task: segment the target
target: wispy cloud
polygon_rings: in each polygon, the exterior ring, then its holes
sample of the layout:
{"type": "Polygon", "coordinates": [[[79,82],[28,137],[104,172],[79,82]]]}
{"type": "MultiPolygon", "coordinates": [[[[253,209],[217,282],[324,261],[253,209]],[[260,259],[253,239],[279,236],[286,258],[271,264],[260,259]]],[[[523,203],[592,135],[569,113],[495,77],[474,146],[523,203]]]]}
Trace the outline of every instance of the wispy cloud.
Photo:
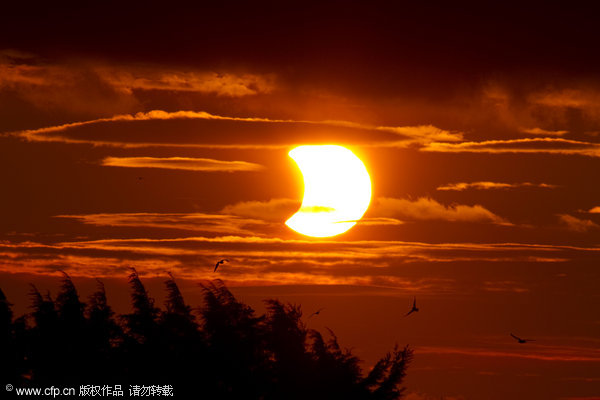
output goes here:
{"type": "Polygon", "coordinates": [[[506,350],[483,348],[468,348],[431,346],[415,347],[416,354],[449,354],[479,357],[504,358],[514,358],[544,361],[567,362],[600,362],[600,350],[586,347],[548,346],[537,345],[526,351],[522,349],[512,351],[506,350]]]}
{"type": "Polygon", "coordinates": [[[561,154],[568,155],[579,155],[593,157],[600,157],[600,144],[559,138],[525,138],[521,139],[501,140],[490,140],[478,142],[444,143],[435,142],[424,146],[420,151],[435,152],[460,153],[488,153],[492,154],[513,153],[561,154]]]}
{"type": "Polygon", "coordinates": [[[525,84],[516,87],[514,82],[494,80],[489,81],[483,87],[481,108],[471,109],[471,114],[476,120],[478,113],[482,118],[479,122],[484,127],[498,121],[506,129],[515,130],[524,134],[540,137],[560,137],[570,134],[577,135],[583,133],[596,131],[600,120],[600,91],[597,81],[584,78],[571,80],[567,82],[555,82],[554,86],[550,85],[546,86],[542,89],[525,84]]]}
{"type": "Polygon", "coordinates": [[[530,95],[528,101],[534,106],[533,113],[539,113],[542,109],[542,115],[546,115],[555,120],[566,121],[573,117],[568,113],[577,112],[580,119],[579,126],[588,126],[595,130],[600,119],[600,92],[597,85],[589,82],[584,82],[569,87],[561,88],[551,88],[546,90],[535,92],[530,95]]]}
{"type": "Polygon", "coordinates": [[[236,203],[237,204],[228,205],[222,209],[222,213],[254,218],[270,221],[284,221],[292,215],[300,208],[301,202],[297,200],[281,198],[279,199],[273,199],[266,201],[248,201],[236,203]]]}
{"type": "Polygon", "coordinates": [[[530,97],[530,101],[535,104],[551,107],[564,108],[589,109],[597,109],[600,105],[600,93],[593,89],[567,88],[565,89],[554,89],[533,93],[530,97]]]}
{"type": "Polygon", "coordinates": [[[0,62],[5,63],[16,62],[21,61],[25,61],[36,58],[34,54],[15,49],[2,49],[0,52],[0,62]]]}
{"type": "Polygon", "coordinates": [[[383,217],[364,217],[357,221],[358,225],[368,226],[372,226],[393,225],[403,225],[405,222],[395,218],[383,217]]]}
{"type": "MultiPolygon", "coordinates": [[[[386,275],[369,276],[365,274],[337,273],[331,272],[349,265],[328,263],[324,264],[324,271],[318,272],[308,268],[310,264],[287,263],[283,261],[269,264],[265,258],[250,264],[242,257],[233,258],[228,255],[230,261],[229,268],[220,269],[219,276],[227,280],[228,286],[316,285],[344,285],[385,288],[395,290],[404,290],[412,292],[443,293],[451,292],[454,288],[453,281],[446,279],[427,278],[417,279],[386,275]]],[[[21,273],[52,275],[59,270],[64,270],[74,277],[113,277],[117,274],[127,274],[128,268],[133,265],[146,276],[164,276],[166,271],[172,271],[182,279],[205,280],[216,279],[213,271],[215,259],[214,255],[191,258],[184,266],[180,261],[170,258],[92,256],[59,253],[54,256],[33,257],[21,252],[17,257],[9,258],[0,267],[1,272],[10,272],[16,269],[21,273]]]]}
{"type": "Polygon", "coordinates": [[[251,171],[258,171],[265,168],[258,164],[242,161],[226,161],[202,158],[174,157],[163,158],[151,157],[107,157],[102,160],[101,164],[105,166],[139,168],[156,168],[197,171],[212,172],[228,172],[251,171]]]}
{"type": "Polygon", "coordinates": [[[185,231],[207,232],[234,235],[260,235],[260,228],[266,224],[263,220],[238,217],[233,215],[206,214],[200,213],[100,213],[98,214],[66,215],[58,215],[57,218],[72,219],[88,225],[120,227],[134,227],[164,229],[169,229],[185,231]]]}
{"type": "Polygon", "coordinates": [[[0,60],[0,87],[8,86],[18,91],[29,91],[33,89],[58,88],[75,83],[79,86],[89,85],[93,82],[97,82],[115,91],[132,96],[134,90],[158,90],[180,92],[196,92],[231,97],[241,97],[273,92],[276,88],[275,76],[271,74],[240,73],[207,71],[188,69],[170,69],[163,67],[120,65],[93,65],[85,62],[64,64],[52,64],[36,62],[35,56],[24,57],[21,53],[4,53],[0,60]]]}
{"type": "Polygon", "coordinates": [[[566,378],[561,378],[561,380],[568,381],[591,382],[600,382],[600,377],[564,377],[566,378]]]}
{"type": "MultiPolygon", "coordinates": [[[[406,400],[440,400],[440,397],[436,395],[431,395],[423,393],[414,392],[410,392],[402,397],[406,400]]],[[[442,400],[466,400],[466,397],[459,395],[453,395],[451,396],[445,396],[441,397],[442,400]]]]}
{"type": "Polygon", "coordinates": [[[457,131],[450,131],[438,128],[431,125],[420,125],[422,126],[396,127],[378,127],[375,129],[396,133],[412,139],[419,143],[440,142],[461,142],[464,138],[464,133],[457,131]]]}
{"type": "Polygon", "coordinates": [[[452,221],[475,222],[488,222],[506,225],[510,223],[480,205],[444,205],[431,198],[423,197],[416,200],[389,198],[383,197],[377,199],[373,208],[373,214],[377,216],[397,218],[403,220],[439,220],[452,221]]]}
{"type": "Polygon", "coordinates": [[[100,124],[160,120],[196,120],[229,121],[244,123],[296,124],[313,126],[338,127],[362,131],[364,140],[356,145],[387,147],[399,147],[403,148],[413,145],[425,145],[433,142],[444,141],[457,142],[463,139],[462,133],[443,130],[432,126],[418,126],[396,127],[368,125],[346,121],[332,120],[317,121],[305,120],[290,120],[249,117],[239,117],[223,116],[201,111],[181,111],[169,112],[161,110],[152,111],[117,115],[110,117],[70,123],[36,129],[5,133],[3,135],[15,136],[31,142],[57,142],[71,144],[90,144],[96,146],[106,146],[126,148],[155,147],[223,148],[270,149],[288,148],[296,143],[291,142],[286,144],[258,143],[251,144],[231,143],[170,143],[148,142],[113,141],[101,139],[86,139],[68,135],[69,131],[76,128],[84,128],[100,124]],[[392,135],[385,140],[373,140],[372,135],[368,135],[369,132],[386,132],[392,135]]]}
{"type": "Polygon", "coordinates": [[[592,221],[587,219],[581,219],[568,214],[560,214],[559,217],[561,223],[565,225],[568,229],[579,232],[584,232],[595,229],[600,229],[600,225],[599,225],[592,221]]]}
{"type": "Polygon", "coordinates": [[[86,139],[68,136],[63,134],[74,128],[82,128],[105,123],[162,120],[179,120],[190,119],[247,122],[270,122],[275,123],[294,122],[283,120],[272,120],[263,118],[243,117],[229,117],[211,114],[203,111],[181,111],[169,112],[161,110],[153,110],[148,112],[140,112],[133,114],[123,114],[110,117],[70,123],[36,129],[5,133],[2,135],[15,136],[33,142],[54,142],[70,144],[89,144],[95,146],[103,146],[125,148],[168,147],[201,148],[284,148],[290,146],[284,145],[258,144],[228,144],[178,143],[144,142],[114,141],[99,139],[86,139]]]}
{"type": "Polygon", "coordinates": [[[437,187],[436,190],[443,191],[463,191],[469,189],[485,190],[494,189],[509,189],[525,187],[548,188],[556,188],[559,186],[550,184],[540,183],[523,182],[521,183],[506,183],[486,181],[480,181],[478,182],[469,182],[451,183],[437,187]]]}
{"type": "Polygon", "coordinates": [[[85,121],[76,122],[30,130],[19,131],[15,133],[24,136],[60,132],[73,128],[111,122],[162,120],[183,119],[223,120],[228,121],[251,122],[294,122],[289,120],[276,120],[263,118],[245,117],[230,117],[217,115],[202,111],[186,111],[184,110],[171,112],[160,110],[154,110],[147,112],[140,112],[133,114],[123,114],[110,117],[94,119],[85,121]]]}
{"type": "Polygon", "coordinates": [[[181,70],[166,70],[162,68],[158,69],[126,66],[105,66],[93,68],[94,72],[102,79],[113,86],[130,92],[134,90],[154,90],[177,91],[207,93],[230,97],[240,97],[272,92],[276,87],[274,75],[263,75],[247,73],[237,74],[225,72],[221,73],[207,71],[181,70]]]}
{"type": "Polygon", "coordinates": [[[600,396],[590,396],[592,397],[586,396],[577,396],[573,397],[562,397],[558,400],[600,400],[600,396]]]}
{"type": "MultiPolygon", "coordinates": [[[[283,226],[283,222],[293,214],[301,206],[299,201],[288,199],[273,199],[265,202],[256,201],[242,202],[227,206],[222,210],[223,214],[183,213],[109,213],[70,215],[57,215],[56,218],[71,219],[88,225],[120,227],[135,227],[218,233],[232,235],[262,236],[267,234],[267,230],[278,224],[283,226]]],[[[361,225],[400,225],[404,223],[394,218],[364,218],[357,222],[361,225]]]]}
{"type": "Polygon", "coordinates": [[[40,110],[66,110],[77,115],[103,115],[133,111],[141,106],[138,99],[124,91],[106,84],[87,68],[80,65],[67,67],[58,65],[48,65],[38,62],[33,57],[25,58],[13,55],[0,57],[0,89],[6,89],[21,102],[27,103],[40,110]]]}
{"type": "MultiPolygon", "coordinates": [[[[524,244],[481,244],[477,243],[449,244],[391,241],[318,241],[307,239],[284,239],[271,237],[223,235],[219,236],[188,236],[169,238],[140,237],[126,239],[71,240],[50,244],[28,241],[16,242],[0,241],[0,254],[5,254],[0,270],[47,274],[60,269],[67,269],[75,276],[110,276],[129,265],[138,265],[143,272],[161,274],[166,270],[175,271],[183,277],[191,279],[213,279],[212,268],[215,257],[226,256],[234,267],[222,270],[223,277],[236,285],[259,284],[343,284],[424,290],[431,292],[452,292],[456,286],[454,280],[443,278],[407,278],[399,266],[406,263],[475,262],[561,262],[574,257],[590,257],[599,252],[600,248],[580,248],[524,244]]],[[[117,216],[93,215],[87,219],[88,223],[130,227],[137,226],[157,228],[173,227],[173,220],[184,219],[182,215],[163,218],[133,214],[117,216]]],[[[502,282],[498,284],[487,284],[473,290],[527,288],[517,284],[502,282]]],[[[210,231],[211,228],[198,227],[198,231],[210,231]]],[[[226,228],[225,224],[216,227],[214,231],[226,228]]],[[[140,232],[148,235],[148,228],[140,232]]]]}
{"type": "Polygon", "coordinates": [[[524,293],[529,292],[529,289],[522,284],[514,281],[484,281],[484,290],[491,292],[503,292],[524,293]]]}
{"type": "Polygon", "coordinates": [[[116,272],[124,270],[129,265],[135,265],[146,274],[164,275],[165,270],[177,271],[179,277],[191,279],[214,279],[213,268],[216,255],[226,255],[231,262],[230,267],[221,271],[221,275],[234,285],[275,285],[296,284],[373,286],[416,291],[447,292],[453,289],[453,280],[441,278],[408,278],[396,275],[392,271],[371,273],[382,268],[379,264],[370,264],[364,257],[360,260],[330,246],[323,247],[313,242],[300,242],[288,248],[282,248],[282,241],[270,241],[257,238],[196,238],[161,240],[146,239],[126,240],[103,240],[59,243],[54,245],[26,242],[16,244],[0,243],[0,253],[14,254],[0,266],[0,271],[13,271],[16,267],[21,272],[40,274],[50,274],[59,269],[64,269],[74,276],[113,276],[116,272]],[[264,244],[270,244],[271,249],[254,248],[264,244]],[[314,249],[308,252],[300,249],[309,245],[314,249]]]}
{"type": "Polygon", "coordinates": [[[566,130],[550,130],[544,129],[537,127],[533,127],[535,128],[521,128],[521,132],[522,132],[534,135],[553,136],[562,136],[568,133],[570,133],[566,130]]]}

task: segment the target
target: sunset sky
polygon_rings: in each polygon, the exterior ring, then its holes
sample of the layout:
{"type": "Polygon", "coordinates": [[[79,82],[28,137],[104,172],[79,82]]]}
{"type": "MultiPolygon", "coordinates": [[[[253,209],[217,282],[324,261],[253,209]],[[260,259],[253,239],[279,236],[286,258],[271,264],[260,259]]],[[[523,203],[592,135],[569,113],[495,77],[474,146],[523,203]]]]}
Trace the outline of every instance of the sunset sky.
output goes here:
{"type": "Polygon", "coordinates": [[[286,2],[267,4],[226,2],[127,6],[110,2],[80,3],[79,8],[12,6],[1,12],[0,38],[0,286],[19,314],[27,312],[29,282],[56,295],[61,269],[73,277],[84,300],[93,292],[96,277],[106,282],[109,302],[118,313],[129,310],[126,277],[130,266],[136,267],[159,305],[163,303],[163,281],[171,271],[192,305],[200,305],[199,282],[220,277],[240,298],[262,313],[266,297],[301,304],[305,316],[324,306],[323,313],[308,320],[309,328],[330,328],[361,359],[365,370],[397,343],[416,349],[406,381],[408,400],[453,399],[600,399],[600,65],[598,16],[592,10],[556,2],[540,5],[480,5],[424,6],[417,2],[337,2],[306,4],[286,2]],[[336,144],[350,148],[364,163],[372,180],[372,200],[364,217],[349,232],[330,238],[306,238],[284,224],[299,209],[303,195],[303,175],[287,153],[297,145],[336,144]],[[416,295],[420,311],[404,319],[416,295]],[[537,341],[519,345],[509,333],[537,341]],[[230,259],[213,274],[216,260],[230,259]]]}

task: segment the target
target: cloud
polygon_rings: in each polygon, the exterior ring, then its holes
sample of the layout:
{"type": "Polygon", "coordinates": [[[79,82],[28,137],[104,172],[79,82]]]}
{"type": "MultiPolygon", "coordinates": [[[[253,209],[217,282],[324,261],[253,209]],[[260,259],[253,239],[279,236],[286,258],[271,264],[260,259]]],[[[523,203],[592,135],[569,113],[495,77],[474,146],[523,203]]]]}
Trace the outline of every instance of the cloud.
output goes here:
{"type": "Polygon", "coordinates": [[[461,153],[487,153],[494,154],[517,153],[555,154],[572,155],[579,155],[593,157],[600,157],[600,144],[559,138],[525,138],[523,139],[499,140],[490,140],[478,142],[446,143],[437,142],[428,144],[420,149],[421,151],[432,152],[461,153]]]}
{"type": "Polygon", "coordinates": [[[18,137],[31,142],[54,142],[72,144],[90,144],[96,146],[104,146],[126,148],[165,147],[208,148],[281,148],[290,147],[285,145],[255,144],[248,145],[240,144],[217,144],[183,143],[138,142],[116,141],[110,141],[98,139],[83,139],[60,134],[75,128],[87,127],[104,123],[167,120],[183,120],[190,119],[247,122],[266,122],[275,123],[294,122],[285,120],[273,120],[262,118],[230,117],[217,115],[202,111],[181,111],[169,112],[161,110],[153,110],[148,112],[140,112],[133,114],[125,114],[115,115],[111,117],[94,119],[85,121],[69,123],[41,128],[7,133],[2,135],[18,137]]]}
{"type": "Polygon", "coordinates": [[[587,212],[592,213],[600,213],[600,206],[597,206],[592,208],[587,212]]]}
{"type": "Polygon", "coordinates": [[[459,142],[463,140],[464,134],[461,132],[444,130],[431,125],[422,125],[420,126],[398,127],[377,127],[376,130],[383,130],[396,133],[413,139],[419,143],[427,143],[436,141],[447,142],[459,142]]]}
{"type": "MultiPolygon", "coordinates": [[[[284,239],[265,236],[240,236],[221,233],[221,236],[172,236],[160,238],[147,237],[89,240],[74,239],[50,244],[31,241],[0,241],[0,254],[3,260],[0,270],[48,274],[60,269],[67,269],[75,276],[112,276],[117,270],[134,264],[146,273],[161,274],[168,269],[188,279],[211,279],[215,256],[227,257],[235,267],[222,271],[226,279],[236,285],[322,284],[345,284],[393,288],[440,293],[450,293],[457,289],[454,279],[427,277],[407,277],[400,265],[409,263],[458,262],[510,262],[533,261],[547,256],[568,258],[581,256],[594,257],[600,249],[522,244],[445,244],[392,241],[318,241],[307,239],[284,239]]],[[[90,224],[116,227],[143,227],[138,233],[142,235],[157,236],[147,228],[169,228],[181,221],[197,231],[214,232],[227,227],[228,221],[214,227],[203,227],[212,220],[204,216],[186,219],[184,215],[96,215],[72,217],[90,224]]]]}
{"type": "Polygon", "coordinates": [[[288,199],[273,199],[266,201],[247,201],[225,206],[222,210],[221,213],[247,217],[256,218],[268,221],[284,221],[290,217],[300,208],[301,202],[296,200],[288,199]]]}
{"type": "Polygon", "coordinates": [[[243,70],[230,70],[225,67],[215,70],[179,67],[155,64],[131,64],[85,59],[53,61],[17,51],[3,51],[0,56],[0,108],[10,115],[26,114],[30,117],[12,127],[31,127],[31,121],[64,121],[130,113],[151,108],[176,108],[185,104],[228,103],[233,109],[257,96],[272,95],[279,96],[277,79],[274,73],[255,73],[243,70]]]}
{"type": "Polygon", "coordinates": [[[578,232],[586,232],[593,229],[600,229],[600,225],[599,225],[594,222],[590,220],[582,219],[566,214],[560,214],[559,217],[561,223],[565,225],[569,229],[578,232]]]}
{"type": "Polygon", "coordinates": [[[221,116],[202,111],[189,111],[183,110],[171,112],[162,110],[152,110],[147,112],[140,112],[133,114],[123,114],[110,117],[70,123],[30,130],[19,131],[18,133],[25,136],[61,132],[73,128],[111,122],[136,121],[164,120],[187,119],[218,120],[246,122],[271,122],[275,123],[294,122],[290,120],[282,120],[262,118],[238,117],[221,116]]]}
{"type": "Polygon", "coordinates": [[[80,66],[74,66],[64,67],[56,65],[45,65],[38,63],[20,63],[21,59],[17,59],[13,57],[9,61],[0,59],[0,91],[4,91],[19,99],[15,102],[26,102],[41,110],[60,111],[67,110],[71,113],[82,116],[101,115],[129,112],[140,108],[140,103],[134,96],[108,84],[88,69],[80,66]]]}
{"type": "Polygon", "coordinates": [[[446,206],[430,198],[423,197],[416,200],[389,198],[382,197],[377,199],[373,212],[376,216],[389,217],[410,220],[439,220],[469,222],[488,222],[505,225],[509,224],[507,221],[491,212],[480,205],[468,206],[470,205],[452,205],[446,206]]]}
{"type": "Polygon", "coordinates": [[[251,144],[227,143],[170,143],[113,141],[101,139],[86,139],[69,135],[69,131],[78,128],[85,128],[100,124],[145,121],[186,120],[229,121],[243,123],[262,123],[288,125],[305,125],[311,127],[328,127],[347,128],[347,137],[358,137],[357,145],[373,147],[397,147],[404,148],[414,145],[426,145],[435,140],[455,142],[462,140],[462,133],[446,131],[432,126],[400,127],[377,126],[346,121],[329,120],[319,121],[262,118],[258,117],[241,117],[223,116],[201,111],[187,111],[183,110],[171,112],[160,110],[146,111],[133,114],[121,114],[110,117],[96,119],[34,129],[5,133],[1,135],[15,136],[31,142],[55,142],[75,144],[90,144],[96,146],[106,146],[126,148],[157,147],[221,148],[270,149],[288,148],[298,143],[291,141],[284,144],[260,143],[251,144]],[[387,139],[380,138],[377,140],[373,138],[373,133],[383,132],[391,134],[387,139]]]}
{"type": "Polygon", "coordinates": [[[563,130],[548,130],[537,127],[534,128],[521,128],[521,132],[522,132],[534,135],[555,136],[562,136],[570,132],[563,130]]]}
{"type": "Polygon", "coordinates": [[[242,161],[225,161],[202,158],[174,157],[163,158],[151,157],[107,157],[102,160],[102,165],[107,166],[137,168],[155,168],[185,170],[193,171],[218,172],[258,171],[265,168],[258,164],[242,161]]]}
{"type": "MultiPolygon", "coordinates": [[[[413,292],[444,293],[450,292],[453,288],[451,280],[431,278],[415,279],[383,275],[377,276],[331,273],[337,269],[346,267],[350,264],[320,262],[322,271],[316,272],[316,263],[287,262],[283,260],[272,260],[261,258],[249,263],[243,255],[232,257],[226,254],[230,262],[227,269],[220,270],[220,276],[227,280],[228,286],[297,285],[343,285],[397,289],[413,292]]],[[[113,277],[119,273],[126,274],[129,267],[133,265],[147,276],[164,276],[166,271],[172,271],[183,279],[210,280],[215,278],[213,271],[216,254],[187,255],[185,264],[172,257],[144,257],[143,255],[113,256],[109,254],[91,256],[72,254],[67,250],[53,256],[33,257],[24,253],[13,253],[15,257],[8,257],[0,267],[0,272],[13,272],[17,268],[20,273],[28,273],[44,275],[53,275],[59,270],[64,270],[74,277],[113,277]]],[[[352,290],[352,295],[356,295],[356,290],[352,290]]]]}
{"type": "Polygon", "coordinates": [[[580,116],[596,125],[600,118],[600,91],[596,86],[587,82],[573,87],[550,89],[543,91],[534,92],[529,97],[529,102],[539,108],[545,108],[554,114],[554,118],[561,117],[565,120],[568,120],[568,113],[574,110],[579,112],[580,116]]]}
{"type": "Polygon", "coordinates": [[[357,221],[358,225],[368,226],[372,226],[393,225],[403,225],[404,222],[395,218],[379,217],[364,217],[357,221]]]}
{"type": "Polygon", "coordinates": [[[446,292],[452,290],[452,280],[440,278],[423,278],[411,279],[388,273],[368,273],[383,268],[380,264],[372,264],[365,262],[369,257],[359,260],[335,249],[335,244],[322,246],[318,243],[307,241],[286,241],[255,238],[224,237],[210,238],[195,237],[179,239],[159,239],[98,240],[92,241],[66,242],[49,245],[31,242],[24,242],[12,245],[0,241],[0,254],[11,254],[0,267],[0,271],[10,271],[18,268],[20,272],[43,274],[52,273],[58,269],[68,269],[73,276],[111,276],[118,268],[122,269],[129,265],[137,265],[145,273],[162,275],[166,269],[176,271],[179,276],[191,279],[214,279],[212,268],[216,255],[226,255],[233,267],[222,272],[232,285],[275,285],[298,284],[375,286],[415,291],[446,292]],[[301,250],[306,246],[313,248],[309,252],[301,250]],[[266,250],[259,247],[265,245],[272,247],[266,250]]]}
{"type": "Polygon", "coordinates": [[[528,182],[518,183],[505,183],[485,181],[478,181],[480,182],[460,183],[451,183],[437,187],[436,190],[443,191],[463,191],[469,189],[485,190],[492,189],[508,189],[524,187],[549,188],[555,188],[559,186],[549,184],[541,183],[537,184],[528,182]]]}
{"type": "Polygon", "coordinates": [[[566,378],[561,378],[561,380],[570,381],[589,382],[600,382],[600,377],[564,377],[566,378]]]}
{"type": "Polygon", "coordinates": [[[561,400],[600,400],[600,397],[596,396],[588,397],[590,396],[586,396],[582,397],[580,396],[577,396],[573,397],[562,397],[558,399],[561,400]]]}
{"type": "Polygon", "coordinates": [[[134,90],[155,90],[193,92],[206,93],[229,97],[241,97],[273,92],[276,88],[274,75],[262,75],[247,73],[238,74],[188,70],[172,70],[146,67],[144,68],[128,66],[106,66],[93,68],[99,77],[107,82],[112,86],[126,91],[130,93],[134,90]]]}
{"type": "Polygon", "coordinates": [[[0,49],[0,63],[12,63],[36,58],[34,54],[15,49],[0,49]]]}
{"type": "Polygon", "coordinates": [[[179,70],[156,66],[108,65],[99,66],[91,63],[48,64],[37,61],[33,55],[24,53],[4,52],[0,56],[0,87],[10,87],[18,91],[39,88],[63,87],[73,82],[82,85],[95,81],[114,91],[133,96],[133,90],[156,90],[203,93],[229,97],[240,97],[272,92],[276,87],[274,74],[237,73],[194,70],[179,70]]]}
{"type": "Polygon", "coordinates": [[[11,63],[0,63],[0,88],[13,88],[18,85],[31,85],[40,86],[45,85],[49,82],[43,76],[51,74],[51,70],[46,70],[42,67],[25,65],[15,65],[11,63]]]}
{"type": "Polygon", "coordinates": [[[583,77],[579,78],[553,82],[554,86],[548,85],[547,81],[516,80],[506,77],[502,80],[494,79],[484,84],[482,92],[482,101],[469,110],[473,123],[478,124],[480,128],[490,130],[496,128],[512,131],[516,131],[529,135],[541,137],[561,137],[568,134],[579,135],[588,131],[597,131],[600,120],[600,88],[596,79],[592,80],[583,77]]]}
{"type": "Polygon", "coordinates": [[[531,350],[525,351],[521,348],[517,351],[498,350],[485,348],[467,348],[432,346],[415,347],[415,354],[451,354],[477,357],[508,358],[529,359],[543,361],[570,362],[600,362],[600,351],[587,347],[548,346],[538,345],[530,346],[531,350]]]}
{"type": "Polygon", "coordinates": [[[447,396],[445,395],[441,397],[437,395],[433,395],[417,392],[409,392],[403,396],[403,400],[441,400],[439,399],[446,400],[466,400],[466,396],[458,395],[447,396]]]}
{"type": "MultiPolygon", "coordinates": [[[[288,218],[300,207],[300,202],[289,199],[274,199],[266,202],[245,202],[227,206],[223,209],[224,214],[184,213],[113,213],[58,215],[54,218],[71,219],[87,225],[119,227],[133,227],[217,233],[232,235],[265,236],[269,234],[268,230],[273,228],[273,225],[281,224],[288,218]]],[[[361,225],[375,226],[388,225],[400,225],[404,222],[391,218],[363,218],[357,222],[361,225]]],[[[21,233],[17,236],[35,236],[21,233]]]]}
{"type": "Polygon", "coordinates": [[[596,108],[600,107],[600,92],[590,89],[565,88],[567,89],[556,89],[533,93],[530,97],[530,101],[535,104],[551,107],[585,109],[596,108]]]}
{"type": "Polygon", "coordinates": [[[483,289],[490,292],[503,292],[524,293],[529,292],[529,289],[525,287],[521,284],[517,282],[513,281],[485,281],[483,289]]]}
{"type": "Polygon", "coordinates": [[[69,219],[75,220],[87,225],[119,227],[132,227],[204,232],[234,235],[261,235],[261,229],[266,225],[263,220],[244,218],[231,215],[227,215],[196,213],[100,213],[98,214],[64,215],[57,215],[56,218],[69,219]]]}
{"type": "MultiPolygon", "coordinates": [[[[175,109],[185,104],[215,104],[214,96],[229,98],[218,100],[232,106],[232,110],[245,109],[261,109],[264,104],[258,102],[250,106],[246,105],[244,98],[261,95],[272,95],[274,102],[287,104],[290,93],[283,92],[278,76],[272,73],[254,73],[250,71],[208,70],[147,64],[100,63],[96,60],[82,60],[57,63],[12,51],[7,51],[0,55],[0,89],[9,89],[20,101],[24,100],[42,110],[56,110],[76,115],[77,119],[84,117],[114,115],[118,117],[83,122],[123,121],[122,114],[148,109],[152,107],[175,109]],[[166,98],[167,93],[153,93],[157,91],[173,93],[177,95],[166,98]]],[[[393,133],[395,137],[390,139],[385,145],[405,147],[409,145],[436,142],[458,142],[463,140],[463,133],[455,130],[447,130],[431,125],[401,126],[382,126],[329,119],[318,121],[297,118],[291,122],[367,130],[376,133],[393,133]]],[[[98,140],[95,145],[117,145],[113,142],[98,140]]],[[[85,143],[83,139],[68,141],[72,143],[85,143]]],[[[261,119],[265,122],[284,122],[275,120],[261,119]]],[[[63,125],[63,129],[81,125],[63,125]]],[[[55,136],[51,141],[61,141],[55,136]]]]}

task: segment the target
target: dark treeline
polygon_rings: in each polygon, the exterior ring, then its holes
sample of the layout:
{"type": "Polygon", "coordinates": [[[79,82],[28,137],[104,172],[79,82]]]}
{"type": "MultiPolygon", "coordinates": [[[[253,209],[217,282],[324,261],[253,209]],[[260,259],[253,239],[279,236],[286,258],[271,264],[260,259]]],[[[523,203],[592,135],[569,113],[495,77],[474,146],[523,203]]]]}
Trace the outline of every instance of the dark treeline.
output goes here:
{"type": "Polygon", "coordinates": [[[108,304],[103,284],[98,280],[98,290],[86,302],[82,302],[70,277],[65,273],[58,295],[54,298],[33,286],[30,293],[32,313],[13,319],[12,306],[0,289],[0,352],[2,384],[10,383],[17,387],[41,387],[48,386],[77,387],[81,385],[122,385],[127,397],[129,385],[172,385],[175,397],[212,399],[399,399],[402,394],[401,384],[412,356],[412,350],[396,348],[386,355],[365,375],[361,370],[358,357],[340,347],[336,337],[330,330],[327,340],[316,330],[308,329],[301,319],[301,307],[276,300],[266,300],[267,311],[266,315],[257,315],[253,309],[237,300],[220,280],[202,285],[204,306],[196,311],[187,305],[172,275],[165,281],[167,296],[162,310],[155,305],[134,269],[129,278],[133,313],[116,316],[108,304]]]}

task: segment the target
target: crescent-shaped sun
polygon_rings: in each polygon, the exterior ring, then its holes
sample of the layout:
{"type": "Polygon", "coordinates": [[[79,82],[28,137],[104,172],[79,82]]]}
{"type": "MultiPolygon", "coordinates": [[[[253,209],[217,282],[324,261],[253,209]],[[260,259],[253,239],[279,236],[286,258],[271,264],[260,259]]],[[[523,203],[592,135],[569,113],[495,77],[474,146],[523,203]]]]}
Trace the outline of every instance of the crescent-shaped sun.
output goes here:
{"type": "Polygon", "coordinates": [[[368,208],[371,197],[371,180],[366,168],[362,161],[351,151],[344,147],[336,145],[306,145],[297,147],[290,151],[289,155],[296,163],[300,169],[303,176],[305,189],[303,201],[300,209],[285,223],[293,230],[304,235],[315,237],[331,237],[345,232],[354,226],[362,217],[368,208]]]}

